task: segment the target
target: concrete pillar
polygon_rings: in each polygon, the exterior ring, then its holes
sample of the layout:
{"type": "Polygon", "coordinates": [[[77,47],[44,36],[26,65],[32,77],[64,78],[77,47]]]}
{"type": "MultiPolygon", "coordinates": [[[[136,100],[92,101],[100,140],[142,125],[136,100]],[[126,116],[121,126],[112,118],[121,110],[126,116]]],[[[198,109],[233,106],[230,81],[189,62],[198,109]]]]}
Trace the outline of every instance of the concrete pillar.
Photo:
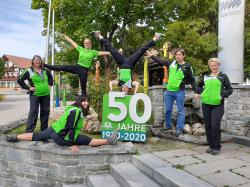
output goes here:
{"type": "Polygon", "coordinates": [[[245,7],[245,0],[219,0],[219,34],[218,32],[220,50],[218,56],[222,63],[221,68],[222,72],[226,73],[230,79],[231,83],[243,83],[244,79],[243,63],[244,57],[244,29],[245,7]]]}

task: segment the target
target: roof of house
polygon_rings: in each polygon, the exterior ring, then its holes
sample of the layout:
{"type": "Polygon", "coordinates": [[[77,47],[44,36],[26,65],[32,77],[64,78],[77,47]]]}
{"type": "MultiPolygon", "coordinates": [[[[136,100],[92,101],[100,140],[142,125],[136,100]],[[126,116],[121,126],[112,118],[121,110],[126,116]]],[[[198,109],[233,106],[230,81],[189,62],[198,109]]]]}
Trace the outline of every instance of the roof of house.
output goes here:
{"type": "Polygon", "coordinates": [[[27,68],[31,66],[31,59],[23,58],[24,57],[19,57],[11,55],[10,55],[4,54],[6,55],[2,55],[4,56],[2,57],[4,61],[8,61],[13,63],[19,68],[27,68]]]}

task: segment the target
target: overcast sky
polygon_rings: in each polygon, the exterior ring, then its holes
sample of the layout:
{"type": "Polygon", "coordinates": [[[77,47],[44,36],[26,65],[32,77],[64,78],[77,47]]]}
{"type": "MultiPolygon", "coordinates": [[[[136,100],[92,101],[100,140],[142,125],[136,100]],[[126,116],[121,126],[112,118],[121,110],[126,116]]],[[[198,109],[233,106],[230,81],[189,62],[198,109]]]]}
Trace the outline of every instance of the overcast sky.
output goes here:
{"type": "Polygon", "coordinates": [[[43,30],[43,23],[41,11],[31,9],[31,0],[0,0],[0,58],[4,54],[14,55],[22,57],[31,58],[36,54],[40,55],[40,56],[44,57],[45,52],[46,38],[40,34],[43,30]]]}

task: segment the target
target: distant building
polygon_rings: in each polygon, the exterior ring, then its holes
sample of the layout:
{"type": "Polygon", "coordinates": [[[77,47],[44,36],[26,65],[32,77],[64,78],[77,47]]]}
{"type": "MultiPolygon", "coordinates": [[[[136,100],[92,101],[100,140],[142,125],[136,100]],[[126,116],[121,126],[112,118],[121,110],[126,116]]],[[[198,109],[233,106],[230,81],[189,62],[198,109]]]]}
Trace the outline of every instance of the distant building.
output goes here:
{"type": "Polygon", "coordinates": [[[3,55],[2,59],[5,61],[5,72],[4,76],[0,80],[0,87],[12,88],[19,87],[16,81],[17,81],[18,76],[20,75],[22,70],[31,66],[31,59],[9,55],[3,55]]]}

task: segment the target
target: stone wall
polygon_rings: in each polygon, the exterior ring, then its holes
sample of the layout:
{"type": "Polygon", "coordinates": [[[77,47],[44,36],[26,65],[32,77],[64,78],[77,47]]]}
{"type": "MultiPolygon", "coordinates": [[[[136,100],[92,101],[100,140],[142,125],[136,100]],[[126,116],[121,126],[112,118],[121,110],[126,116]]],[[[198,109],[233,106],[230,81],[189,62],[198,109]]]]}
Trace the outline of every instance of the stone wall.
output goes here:
{"type": "MultiPolygon", "coordinates": [[[[233,135],[250,136],[250,85],[233,85],[233,89],[234,89],[233,93],[229,98],[225,100],[225,112],[222,121],[221,128],[229,134],[233,135]]],[[[153,107],[154,123],[156,126],[161,125],[165,122],[164,105],[163,94],[164,90],[165,90],[163,86],[153,86],[149,88],[149,95],[151,99],[153,107]]],[[[193,92],[188,85],[186,92],[186,97],[193,97],[193,92]]]]}
{"type": "Polygon", "coordinates": [[[64,184],[77,183],[84,183],[87,175],[105,172],[108,172],[111,163],[122,163],[131,162],[131,154],[136,153],[132,143],[121,143],[114,147],[109,145],[94,148],[86,146],[80,146],[81,150],[79,153],[72,153],[68,147],[59,146],[54,143],[30,142],[26,142],[10,143],[5,141],[3,136],[0,139],[0,148],[1,152],[0,157],[0,186],[16,186],[20,187],[39,186],[53,186],[60,187],[64,184]]]}

